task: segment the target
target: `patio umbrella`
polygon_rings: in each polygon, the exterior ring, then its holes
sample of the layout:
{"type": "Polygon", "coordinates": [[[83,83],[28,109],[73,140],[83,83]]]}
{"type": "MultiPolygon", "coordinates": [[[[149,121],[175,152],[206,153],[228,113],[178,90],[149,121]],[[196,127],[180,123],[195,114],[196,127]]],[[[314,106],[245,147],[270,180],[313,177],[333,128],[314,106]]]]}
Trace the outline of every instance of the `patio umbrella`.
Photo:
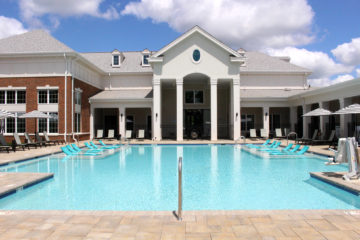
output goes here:
{"type": "Polygon", "coordinates": [[[2,132],[3,133],[5,128],[5,124],[4,119],[10,117],[15,117],[15,115],[13,113],[9,112],[6,110],[0,109],[0,121],[1,119],[0,128],[0,132],[2,132]]]}
{"type": "Polygon", "coordinates": [[[45,118],[45,119],[52,118],[51,116],[37,110],[36,110],[26,113],[19,117],[20,118],[30,119],[34,119],[35,121],[35,134],[37,129],[36,123],[36,119],[40,119],[45,118]]]}
{"type": "MultiPolygon", "coordinates": [[[[339,115],[346,114],[360,114],[360,104],[352,104],[337,111],[333,114],[339,115]]],[[[358,135],[357,126],[357,122],[355,122],[355,135],[357,140],[359,136],[358,135]]]]}
{"type": "Polygon", "coordinates": [[[332,115],[332,112],[328,110],[322,108],[318,108],[316,109],[311,111],[303,115],[303,117],[310,117],[321,116],[332,115]]]}

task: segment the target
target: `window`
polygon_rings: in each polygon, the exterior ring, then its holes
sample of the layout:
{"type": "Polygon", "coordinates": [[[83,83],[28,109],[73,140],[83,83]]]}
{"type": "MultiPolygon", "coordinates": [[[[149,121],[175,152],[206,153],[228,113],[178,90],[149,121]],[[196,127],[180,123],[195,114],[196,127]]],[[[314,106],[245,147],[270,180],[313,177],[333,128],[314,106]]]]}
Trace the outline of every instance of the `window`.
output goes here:
{"type": "Polygon", "coordinates": [[[46,103],[48,102],[47,97],[47,90],[40,90],[38,93],[38,97],[39,101],[37,102],[42,103],[46,103]]]}
{"type": "Polygon", "coordinates": [[[255,116],[252,114],[242,114],[241,117],[241,130],[249,131],[250,129],[254,129],[255,123],[255,116]]]}
{"type": "Polygon", "coordinates": [[[80,105],[81,105],[81,97],[82,93],[79,91],[75,91],[75,98],[74,96],[75,100],[75,104],[80,105]]]}
{"type": "Polygon", "coordinates": [[[1,90],[0,93],[0,104],[25,104],[26,102],[26,91],[24,90],[1,90]]]}
{"type": "Polygon", "coordinates": [[[75,113],[74,120],[74,132],[79,133],[77,132],[81,132],[81,114],[79,113],[75,113]]]}
{"type": "Polygon", "coordinates": [[[202,104],[203,102],[203,91],[201,90],[192,90],[188,91],[185,91],[185,103],[190,104],[202,104]]]}
{"type": "Polygon", "coordinates": [[[50,112],[46,113],[51,116],[51,118],[45,119],[38,119],[38,130],[39,132],[43,132],[45,131],[48,133],[58,133],[58,114],[59,113],[55,112],[48,113],[50,112]]]}
{"type": "Polygon", "coordinates": [[[278,114],[270,114],[269,122],[270,126],[270,131],[275,131],[276,128],[280,128],[281,124],[280,123],[280,115],[278,114]]]}
{"type": "Polygon", "coordinates": [[[17,91],[17,103],[20,104],[25,104],[26,102],[26,91],[17,91]]]}
{"type": "Polygon", "coordinates": [[[119,64],[119,57],[120,56],[117,55],[113,56],[113,65],[114,65],[118,66],[119,64]]]}
{"type": "Polygon", "coordinates": [[[126,116],[126,130],[134,130],[134,116],[130,115],[126,116]]]}
{"type": "Polygon", "coordinates": [[[6,98],[6,104],[15,104],[16,102],[15,91],[7,91],[6,98]]]}
{"type": "Polygon", "coordinates": [[[40,104],[57,103],[58,103],[58,91],[57,89],[55,90],[39,90],[38,93],[38,103],[40,104]]]}
{"type": "Polygon", "coordinates": [[[201,55],[200,56],[200,51],[197,49],[196,48],[193,52],[193,59],[195,62],[199,62],[201,55]]]}
{"type": "Polygon", "coordinates": [[[145,66],[149,65],[148,59],[149,57],[149,55],[143,55],[143,65],[145,66]]]}
{"type": "Polygon", "coordinates": [[[5,91],[0,91],[0,104],[5,104],[5,91]]]}
{"type": "Polygon", "coordinates": [[[2,125],[2,130],[6,133],[16,133],[14,132],[20,133],[24,133],[25,131],[25,119],[19,118],[18,117],[22,115],[24,113],[14,113],[16,117],[16,118],[8,118],[4,119],[4,123],[6,124],[2,125]]]}

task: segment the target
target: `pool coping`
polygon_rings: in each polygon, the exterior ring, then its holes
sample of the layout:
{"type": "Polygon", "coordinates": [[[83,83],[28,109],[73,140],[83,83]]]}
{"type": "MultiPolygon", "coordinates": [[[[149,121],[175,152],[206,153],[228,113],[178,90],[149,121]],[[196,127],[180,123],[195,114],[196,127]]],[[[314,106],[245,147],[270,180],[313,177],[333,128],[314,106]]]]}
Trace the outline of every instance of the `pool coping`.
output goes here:
{"type": "Polygon", "coordinates": [[[31,173],[25,172],[27,173],[11,172],[2,172],[0,175],[2,175],[6,177],[6,175],[10,176],[15,175],[19,176],[24,175],[32,175],[33,178],[29,178],[29,180],[21,183],[16,183],[9,187],[4,189],[5,190],[0,191],[0,199],[15,193],[20,190],[22,190],[30,187],[47,180],[51,178],[53,178],[54,174],[52,173],[31,173]]]}
{"type": "Polygon", "coordinates": [[[342,179],[342,176],[348,172],[310,172],[310,176],[317,179],[329,184],[342,189],[356,195],[360,195],[360,184],[358,185],[357,185],[350,181],[346,181],[342,179]]]}

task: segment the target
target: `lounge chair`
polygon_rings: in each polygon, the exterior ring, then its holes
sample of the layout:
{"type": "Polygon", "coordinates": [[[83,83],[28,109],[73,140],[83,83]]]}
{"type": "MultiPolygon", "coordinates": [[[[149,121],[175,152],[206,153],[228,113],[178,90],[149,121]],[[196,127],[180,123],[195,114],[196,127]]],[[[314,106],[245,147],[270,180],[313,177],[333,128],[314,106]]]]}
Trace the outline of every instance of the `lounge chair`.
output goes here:
{"type": "Polygon", "coordinates": [[[72,143],[71,146],[74,150],[78,152],[82,152],[85,151],[87,153],[95,153],[100,151],[94,150],[88,150],[79,148],[76,144],[72,143]]]}
{"type": "Polygon", "coordinates": [[[48,136],[46,131],[44,131],[43,134],[44,137],[46,142],[50,144],[51,143],[55,144],[53,145],[60,144],[60,140],[50,140],[49,136],[48,136]]]}
{"type": "Polygon", "coordinates": [[[21,146],[24,150],[27,146],[28,149],[30,149],[30,146],[37,148],[38,145],[34,143],[22,143],[20,138],[18,134],[19,133],[14,133],[13,136],[14,134],[14,139],[16,143],[17,146],[21,146]]]}
{"type": "MultiPolygon", "coordinates": [[[[5,139],[3,135],[4,134],[0,134],[0,150],[6,150],[9,154],[9,152],[12,147],[7,144],[5,139]]],[[[16,150],[14,149],[13,149],[14,151],[16,150]]]]}
{"type": "Polygon", "coordinates": [[[250,129],[250,138],[257,138],[256,129],[250,129]]]}
{"type": "Polygon", "coordinates": [[[275,137],[279,139],[285,138],[285,137],[282,133],[282,132],[281,128],[276,128],[275,131],[275,137]]]}
{"type": "Polygon", "coordinates": [[[42,146],[42,144],[38,142],[35,142],[32,140],[27,132],[25,132],[24,135],[27,142],[28,143],[33,144],[40,147],[42,146]]]}
{"type": "Polygon", "coordinates": [[[108,134],[106,138],[107,139],[114,139],[115,137],[114,132],[115,134],[114,129],[110,129],[108,130],[108,134]]]}
{"type": "Polygon", "coordinates": [[[138,133],[137,139],[140,140],[144,140],[145,134],[145,133],[144,129],[140,129],[139,128],[138,133]]]}
{"type": "Polygon", "coordinates": [[[318,133],[318,129],[315,129],[313,135],[311,139],[307,138],[303,138],[297,139],[295,141],[296,143],[303,144],[308,143],[314,140],[316,140],[318,133]]]}
{"type": "Polygon", "coordinates": [[[126,130],[125,137],[125,139],[131,139],[132,137],[132,130],[126,130]]]}
{"type": "Polygon", "coordinates": [[[336,132],[335,130],[332,130],[328,139],[329,140],[314,140],[309,143],[312,145],[327,145],[331,144],[334,140],[336,132]]]}
{"type": "Polygon", "coordinates": [[[267,148],[266,147],[258,150],[259,151],[271,151],[278,148],[281,144],[281,142],[279,141],[277,142],[273,145],[267,148]]]}
{"type": "Polygon", "coordinates": [[[102,147],[97,146],[94,142],[91,141],[89,142],[92,147],[95,147],[93,148],[97,150],[104,149],[113,149],[113,148],[109,146],[110,147],[106,146],[100,146],[102,147]]]}
{"type": "Polygon", "coordinates": [[[103,129],[98,129],[96,135],[96,139],[102,139],[104,137],[103,134],[103,129]]]}
{"type": "Polygon", "coordinates": [[[294,143],[289,143],[286,147],[282,149],[277,149],[269,151],[271,152],[286,152],[290,150],[292,148],[293,144],[294,143]]]}
{"type": "Polygon", "coordinates": [[[260,137],[263,138],[268,138],[268,132],[264,129],[260,129],[260,137]]]}
{"type": "Polygon", "coordinates": [[[267,139],[264,143],[260,145],[251,144],[247,144],[245,145],[251,148],[254,147],[265,146],[269,144],[271,140],[269,139],[267,139]]]}
{"type": "Polygon", "coordinates": [[[50,145],[50,143],[43,140],[40,136],[38,132],[36,132],[35,135],[36,142],[37,142],[43,145],[44,146],[50,145]]]}
{"type": "MultiPolygon", "coordinates": [[[[67,147],[60,147],[63,152],[67,155],[72,156],[81,155],[92,156],[96,156],[100,154],[92,153],[80,153],[69,150],[69,148],[67,147]]],[[[67,146],[69,146],[68,144],[67,146]]]]}
{"type": "Polygon", "coordinates": [[[276,143],[277,145],[277,141],[274,141],[269,145],[270,142],[266,144],[265,145],[266,141],[265,143],[261,145],[256,145],[250,146],[248,147],[257,149],[266,148],[270,148],[274,146],[276,143]]]}
{"type": "Polygon", "coordinates": [[[307,153],[307,151],[309,148],[309,146],[304,146],[302,149],[295,153],[298,155],[303,155],[306,151],[307,153]]]}
{"type": "Polygon", "coordinates": [[[121,146],[122,145],[109,145],[105,144],[102,140],[99,140],[99,142],[102,146],[107,147],[117,148],[121,146]]]}
{"type": "Polygon", "coordinates": [[[87,148],[91,150],[92,150],[99,152],[103,150],[101,149],[97,149],[92,146],[87,142],[84,143],[87,148]]]}

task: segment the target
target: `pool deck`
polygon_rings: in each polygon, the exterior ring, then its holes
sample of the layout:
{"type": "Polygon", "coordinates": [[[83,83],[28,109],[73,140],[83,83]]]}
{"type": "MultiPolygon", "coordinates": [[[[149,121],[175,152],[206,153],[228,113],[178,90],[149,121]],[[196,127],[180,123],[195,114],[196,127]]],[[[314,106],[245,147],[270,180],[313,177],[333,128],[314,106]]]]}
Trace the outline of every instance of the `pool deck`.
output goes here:
{"type": "Polygon", "coordinates": [[[356,180],[346,181],[342,179],[342,176],[347,173],[345,172],[311,172],[310,174],[312,177],[317,178],[321,180],[326,182],[344,189],[355,194],[360,195],[360,180],[356,180]]]}
{"type": "Polygon", "coordinates": [[[185,211],[181,222],[177,221],[171,212],[144,212],[98,211],[0,211],[0,240],[17,239],[30,239],[67,240],[72,239],[101,240],[106,239],[117,240],[221,240],[341,240],[360,239],[360,210],[289,210],[245,211],[185,211]]]}
{"type": "MultiPolygon", "coordinates": [[[[352,239],[360,239],[360,210],[252,210],[230,211],[183,211],[183,221],[179,222],[170,211],[72,211],[55,211],[51,210],[25,211],[14,211],[0,210],[0,240],[5,239],[84,239],[139,240],[143,239],[150,240],[164,240],[168,239],[175,240],[243,240],[247,239],[278,240],[284,240],[339,239],[343,240],[352,239]]],[[[45,175],[36,173],[0,173],[0,193],[8,191],[8,193],[22,187],[31,186],[42,179],[52,178],[52,174],[45,175]]],[[[25,159],[43,156],[60,152],[58,145],[49,147],[8,153],[0,153],[0,165],[21,161],[25,159]]],[[[225,141],[185,141],[180,144],[231,144],[235,141],[223,140],[225,141]]],[[[327,150],[327,146],[311,146],[309,151],[330,156],[334,153],[327,150]]],[[[131,141],[130,144],[154,144],[154,141],[131,141]]],[[[162,141],[155,144],[179,144],[175,141],[162,141]]],[[[262,143],[261,139],[256,141],[247,140],[246,143],[262,143]]],[[[339,174],[330,177],[342,181],[339,174]]],[[[119,141],[109,141],[108,144],[115,144],[119,141]]],[[[282,140],[282,146],[286,145],[286,140],[282,140]]],[[[323,176],[326,173],[314,173],[323,176]]],[[[360,188],[360,181],[357,186],[360,188]]]]}
{"type": "Polygon", "coordinates": [[[4,197],[10,194],[14,193],[19,189],[26,188],[43,181],[53,177],[53,173],[28,173],[6,172],[0,172],[0,198],[4,197]]]}

